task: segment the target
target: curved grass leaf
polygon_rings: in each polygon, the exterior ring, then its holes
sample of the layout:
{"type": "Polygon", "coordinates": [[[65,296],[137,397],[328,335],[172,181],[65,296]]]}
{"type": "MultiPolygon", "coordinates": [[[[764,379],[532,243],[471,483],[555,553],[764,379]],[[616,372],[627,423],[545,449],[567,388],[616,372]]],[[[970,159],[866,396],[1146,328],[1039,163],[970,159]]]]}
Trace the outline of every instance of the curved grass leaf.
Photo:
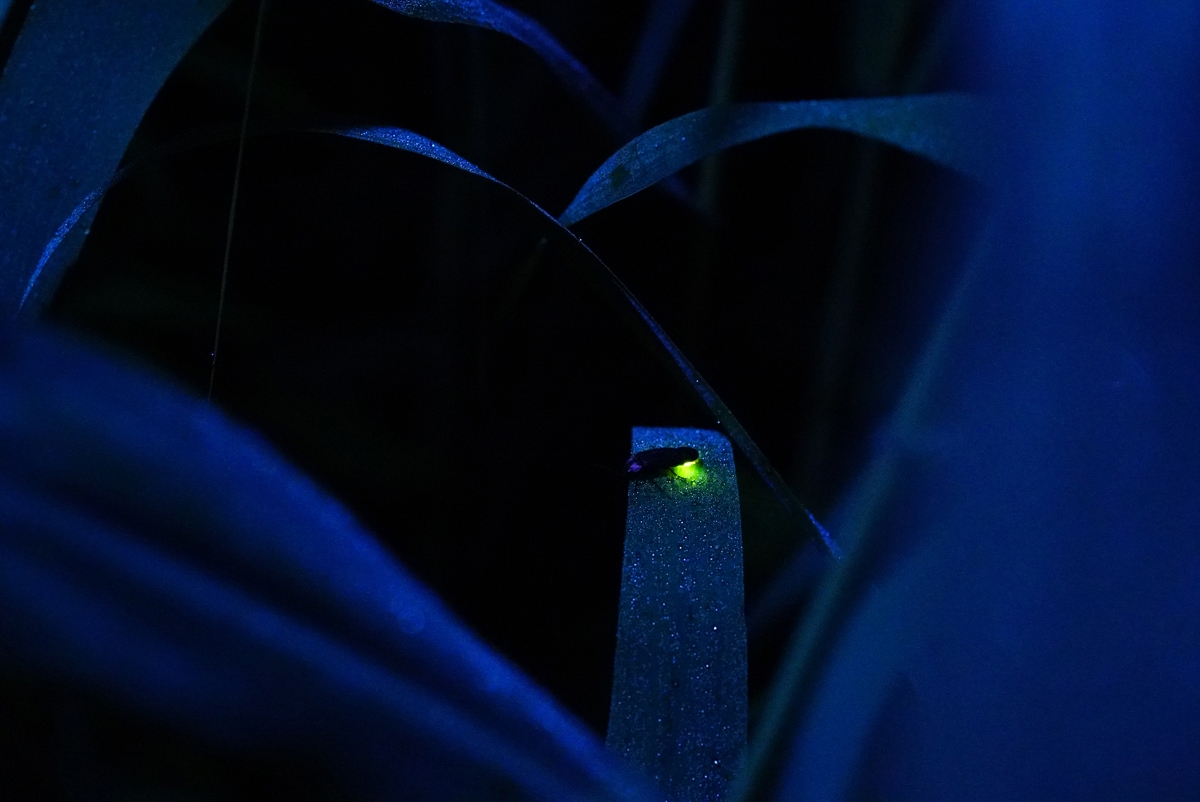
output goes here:
{"type": "Polygon", "coordinates": [[[82,239],[78,227],[80,221],[91,217],[97,205],[111,189],[149,162],[216,142],[232,140],[239,135],[238,129],[228,125],[220,125],[183,135],[159,149],[120,168],[100,187],[86,194],[45,244],[27,279],[16,305],[16,315],[29,316],[38,313],[49,300],[58,277],[77,251],[82,239]],[[55,277],[55,281],[42,280],[47,271],[55,277]],[[62,247],[64,243],[70,243],[67,248],[62,247]]]}
{"type": "MultiPolygon", "coordinates": [[[[60,274],[82,244],[82,233],[100,195],[88,198],[88,190],[108,184],[141,116],[169,73],[208,25],[228,4],[228,0],[166,5],[148,0],[122,4],[121,13],[81,0],[66,0],[55,4],[33,4],[0,81],[0,138],[7,146],[0,164],[0,184],[5,187],[7,201],[0,201],[0,229],[5,235],[0,258],[0,316],[27,314],[40,306],[30,292],[52,293],[60,274]],[[54,225],[78,212],[80,216],[65,227],[54,225]]],[[[614,97],[538,23],[490,0],[375,0],[395,12],[427,20],[476,25],[511,36],[534,50],[566,85],[582,97],[620,139],[627,139],[635,131],[614,97]]]]}
{"type": "Polygon", "coordinates": [[[567,227],[668,177],[699,160],[730,147],[788,131],[814,128],[847,131],[891,144],[977,179],[986,180],[991,174],[992,157],[987,136],[987,104],[962,93],[906,97],[782,103],[749,103],[712,107],[681,116],[653,128],[619,149],[586,182],[558,221],[567,227]]]}
{"type": "Polygon", "coordinates": [[[46,674],[228,746],[315,752],[357,780],[405,799],[638,800],[648,788],[544,692],[476,639],[335,503],[251,432],[231,424],[217,409],[153,378],[118,367],[64,339],[12,326],[0,332],[0,665],[46,674]]]}
{"type": "MultiPolygon", "coordinates": [[[[113,173],[142,115],[172,69],[205,29],[228,4],[228,0],[176,3],[142,0],[121,3],[120,9],[84,0],[32,4],[0,81],[0,141],[5,144],[0,160],[0,185],[5,188],[0,204],[0,230],[4,236],[0,254],[0,317],[14,317],[39,257],[58,226],[92,189],[105,183],[113,173]]],[[[58,275],[43,275],[37,285],[49,293],[57,282],[58,275]]]]}
{"type": "Polygon", "coordinates": [[[488,29],[510,37],[527,46],[536,53],[562,83],[581,98],[615,135],[623,140],[635,134],[634,125],[617,100],[596,78],[539,23],[521,13],[489,0],[371,0],[376,4],[404,15],[429,21],[464,24],[488,29]]]}
{"type": "Polygon", "coordinates": [[[650,335],[677,372],[709,411],[718,424],[752,464],[759,475],[796,521],[807,521],[815,528],[832,556],[840,559],[841,551],[830,534],[804,506],[730,410],[648,311],[616,275],[590,248],[543,209],[518,191],[488,174],[432,140],[405,129],[378,127],[334,129],[325,132],[404,150],[436,160],[481,177],[509,191],[533,208],[563,235],[568,243],[579,250],[604,284],[616,291],[625,309],[632,312],[637,325],[650,335]]]}
{"type": "MultiPolygon", "coordinates": [[[[635,326],[643,333],[648,334],[666,359],[747,459],[788,512],[800,523],[814,527],[831,555],[840,559],[841,551],[830,534],[796,497],[786,482],[717,394],[689,361],[648,311],[616,275],[591,249],[547,212],[527,197],[436,142],[409,130],[389,127],[319,128],[312,132],[344,137],[406,151],[435,160],[477,176],[505,189],[546,219],[551,228],[571,247],[577,249],[603,286],[613,290],[621,310],[628,313],[635,326]]],[[[77,208],[70,213],[44,249],[39,265],[48,263],[54,257],[56,249],[110,188],[133,169],[133,164],[123,170],[102,188],[89,193],[77,208]]],[[[26,298],[39,294],[37,272],[23,292],[26,298]]],[[[170,151],[180,150],[177,144],[170,151]]]]}
{"type": "MultiPolygon", "coordinates": [[[[835,524],[851,554],[817,591],[807,614],[794,625],[790,639],[767,694],[755,738],[748,751],[747,770],[739,779],[730,799],[743,802],[758,795],[784,759],[788,729],[794,723],[806,684],[815,682],[822,655],[870,584],[862,581],[875,555],[868,541],[872,536],[879,537],[878,520],[904,469],[905,447],[918,440],[921,421],[928,414],[939,374],[946,370],[945,362],[956,337],[960,335],[986,249],[994,246],[989,228],[986,224],[914,368],[906,389],[885,426],[876,451],[836,510],[835,524]]],[[[797,552],[790,566],[781,570],[760,597],[760,602],[789,610],[803,590],[792,584],[804,555],[797,552]]],[[[781,611],[768,609],[747,615],[750,620],[781,611]]]]}

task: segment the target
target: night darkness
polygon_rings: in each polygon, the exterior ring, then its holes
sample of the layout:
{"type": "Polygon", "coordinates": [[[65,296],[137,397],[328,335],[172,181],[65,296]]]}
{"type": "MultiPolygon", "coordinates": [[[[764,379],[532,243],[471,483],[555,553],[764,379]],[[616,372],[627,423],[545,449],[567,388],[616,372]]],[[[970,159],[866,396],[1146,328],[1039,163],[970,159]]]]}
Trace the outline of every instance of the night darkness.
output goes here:
{"type": "MultiPolygon", "coordinates": [[[[723,765],[731,796],[694,802],[1193,798],[1200,781],[1200,370],[1198,12],[1188,4],[1127,4],[1102,0],[860,0],[802,3],[779,0],[516,0],[506,5],[542,26],[621,106],[563,78],[570,65],[496,30],[518,18],[487,0],[127,0],[100,11],[85,0],[0,1],[0,308],[16,322],[0,328],[0,800],[649,800],[645,779],[603,747],[614,674],[633,427],[723,428],[736,446],[749,643],[749,748],[723,765]],[[654,127],[703,108],[744,122],[730,103],[847,100],[894,109],[878,122],[787,131],[718,152],[564,230],[550,221],[621,146],[654,127]],[[834,561],[738,433],[620,289],[626,285],[724,401],[787,484],[846,549],[834,561]],[[350,127],[404,128],[456,153],[508,187],[415,153],[341,135],[350,127]],[[651,19],[680,21],[676,36],[653,39],[651,19]]],[[[636,141],[660,156],[684,145],[654,133],[636,141]]],[[[653,159],[622,161],[623,182],[653,159]]],[[[831,120],[855,104],[818,103],[831,120]]],[[[698,590],[687,604],[727,604],[698,590]]]]}
{"type": "MultiPolygon", "coordinates": [[[[305,131],[340,123],[407,127],[441,142],[556,214],[618,143],[525,47],[488,31],[405,18],[369,3],[301,2],[268,5],[251,108],[251,126],[269,130],[247,141],[214,392],[215,403],[255,428],[330,491],[479,633],[602,733],[608,713],[625,505],[624,465],[632,425],[713,426],[712,420],[561,248],[533,255],[546,225],[504,191],[439,164],[305,131]]],[[[891,408],[971,233],[971,183],[909,155],[831,132],[799,132],[734,150],[722,161],[714,214],[708,216],[661,191],[647,191],[580,225],[578,233],[636,293],[716,388],[815,513],[826,513],[860,464],[880,418],[891,408]],[[837,359],[819,422],[817,388],[822,356],[837,359]],[[837,270],[853,274],[836,310],[831,295],[837,270]],[[847,233],[848,204],[866,219],[847,233]]],[[[137,355],[200,395],[206,391],[236,147],[258,3],[236,1],[203,36],[153,103],[125,157],[129,164],[187,134],[215,128],[215,143],[149,161],[106,198],[79,261],[66,275],[49,316],[137,355]]],[[[818,99],[892,93],[903,77],[858,76],[855,37],[880,36],[840,4],[755,3],[746,8],[733,100],[818,99]]],[[[644,13],[643,3],[515,4],[542,22],[609,87],[621,88],[644,13]]],[[[697,1],[646,115],[646,127],[707,104],[720,36],[722,3],[697,1]]],[[[786,520],[764,486],[744,488],[748,598],[808,535],[786,520]]],[[[916,3],[890,74],[910,72],[941,4],[916,3]]],[[[931,70],[920,91],[969,88],[952,69],[931,70]]],[[[766,680],[776,647],[755,643],[753,679],[766,680]]],[[[682,176],[690,188],[701,179],[695,167],[682,176]]]]}

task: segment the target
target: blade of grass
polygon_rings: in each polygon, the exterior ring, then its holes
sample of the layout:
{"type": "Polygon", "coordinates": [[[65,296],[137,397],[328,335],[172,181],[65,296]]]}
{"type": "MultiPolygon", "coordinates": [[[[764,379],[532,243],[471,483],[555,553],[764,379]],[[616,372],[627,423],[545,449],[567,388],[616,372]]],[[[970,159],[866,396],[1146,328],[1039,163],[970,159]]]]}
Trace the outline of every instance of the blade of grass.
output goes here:
{"type": "Polygon", "coordinates": [[[586,263],[599,273],[602,281],[617,292],[642,328],[650,333],[663,353],[720,426],[748,460],[779,501],[797,522],[807,522],[816,530],[831,555],[838,559],[842,553],[830,534],[802,504],[779,473],[725,404],[643,305],[607,265],[576,236],[535,203],[508,185],[496,179],[442,146],[416,133],[402,129],[386,128],[355,128],[327,132],[408,151],[434,159],[486,179],[510,191],[545,217],[572,246],[581,249],[586,263]]]}
{"type": "MultiPolygon", "coordinates": [[[[92,190],[110,180],[144,112],[173,68],[206,28],[228,4],[228,0],[165,4],[154,0],[129,0],[115,13],[112,7],[83,0],[65,0],[32,4],[0,81],[0,141],[6,144],[0,163],[0,185],[5,189],[0,205],[0,231],[4,231],[4,247],[0,251],[0,319],[16,316],[38,258],[58,226],[92,190]]],[[[66,260],[58,260],[48,276],[42,263],[38,289],[50,293],[66,260]]],[[[67,243],[67,250],[77,250],[82,238],[76,237],[67,243]]]]}
{"type": "Polygon", "coordinates": [[[622,147],[589,178],[558,221],[567,227],[648,187],[703,158],[727,148],[783,132],[814,128],[846,131],[888,143],[979,180],[989,180],[992,162],[988,122],[989,104],[979,99],[962,93],[888,98],[782,103],[745,103],[701,110],[674,119],[648,131],[622,147]]]}
{"type": "Polygon", "coordinates": [[[259,0],[250,64],[247,74],[247,80],[230,201],[214,332],[207,392],[207,399],[212,401],[223,314],[226,297],[229,268],[239,193],[249,121],[255,74],[260,55],[262,35],[266,13],[267,0],[259,0]]]}
{"type": "MultiPolygon", "coordinates": [[[[491,0],[371,0],[376,4],[403,15],[428,21],[469,25],[490,30],[510,37],[530,48],[548,67],[563,85],[579,97],[597,116],[617,141],[626,142],[638,133],[638,122],[626,112],[622,102],[600,83],[583,64],[567,50],[537,21],[523,14],[491,0]]],[[[662,184],[667,193],[685,205],[692,204],[687,189],[679,180],[670,180],[662,184]]]]}
{"type": "Polygon", "coordinates": [[[6,411],[0,418],[0,666],[20,666],[91,691],[156,719],[242,749],[303,748],[369,773],[368,784],[389,783],[404,791],[377,798],[491,798],[497,785],[524,800],[648,799],[647,785],[605,751],[601,743],[542,690],[470,632],[336,503],[252,432],[234,425],[210,405],[150,376],[122,368],[59,336],[11,325],[0,331],[0,392],[6,411]]]}
{"type": "Polygon", "coordinates": [[[523,14],[491,0],[371,0],[376,4],[403,15],[428,21],[470,25],[494,31],[512,38],[533,50],[563,84],[585,102],[615,136],[623,140],[635,134],[635,125],[615,96],[600,83],[581,62],[568,51],[538,22],[523,14]]]}
{"type": "Polygon", "coordinates": [[[696,474],[689,478],[673,477],[658,483],[630,481],[611,706],[606,745],[655,780],[668,802],[720,802],[745,759],[747,726],[747,668],[741,518],[733,451],[728,439],[710,430],[633,427],[632,452],[656,448],[694,447],[701,454],[696,474]]]}
{"type": "MultiPolygon", "coordinates": [[[[229,0],[204,0],[165,14],[160,3],[142,0],[116,14],[79,0],[33,5],[14,45],[12,64],[0,80],[0,140],[11,143],[5,159],[0,162],[0,181],[11,201],[0,205],[0,230],[9,232],[0,255],[0,316],[34,316],[52,294],[62,272],[80,250],[90,220],[106,189],[120,180],[114,172],[139,120],[164,80],[200,34],[228,4],[229,0]],[[101,123],[90,127],[65,124],[81,118],[101,123]],[[30,197],[50,199],[35,205],[25,201],[30,197]],[[88,30],[88,36],[76,43],[78,30],[88,30]],[[85,187],[103,187],[85,194],[85,187]]],[[[566,85],[582,97],[621,142],[633,136],[636,130],[613,96],[537,22],[489,0],[375,0],[380,5],[407,16],[429,20],[474,25],[509,35],[533,49],[566,85]]],[[[678,183],[666,187],[675,198],[687,202],[687,191],[678,183]]]]}

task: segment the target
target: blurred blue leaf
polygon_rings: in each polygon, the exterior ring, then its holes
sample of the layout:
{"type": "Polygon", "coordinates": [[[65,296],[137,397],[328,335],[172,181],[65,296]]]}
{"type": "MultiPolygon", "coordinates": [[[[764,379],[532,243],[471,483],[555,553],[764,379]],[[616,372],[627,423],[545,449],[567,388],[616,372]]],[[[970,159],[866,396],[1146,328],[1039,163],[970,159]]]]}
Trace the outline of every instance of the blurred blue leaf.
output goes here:
{"type": "Polygon", "coordinates": [[[979,98],[958,94],[782,103],[747,103],[712,107],[681,116],[651,129],[619,149],[587,181],[558,220],[567,227],[658,182],[697,161],[728,148],[787,131],[816,128],[850,132],[891,144],[977,179],[986,180],[992,173],[992,149],[987,104],[979,98]]]}
{"type": "Polygon", "coordinates": [[[659,83],[662,72],[673,50],[680,32],[691,10],[694,0],[653,0],[648,8],[636,49],[630,63],[621,96],[622,107],[627,116],[635,122],[641,121],[651,98],[659,83]]]}
{"type": "MultiPolygon", "coordinates": [[[[0,185],[5,188],[0,204],[0,231],[4,234],[0,255],[0,315],[4,320],[15,316],[46,244],[55,237],[56,228],[90,191],[105,184],[112,175],[142,115],[172,69],[210,23],[228,5],[228,0],[170,3],[153,0],[130,0],[121,4],[117,14],[112,6],[79,0],[32,4],[0,81],[0,185]]],[[[53,263],[42,262],[38,290],[49,296],[70,256],[77,252],[86,225],[73,227],[75,234],[53,263]]]]}
{"type": "MultiPolygon", "coordinates": [[[[779,761],[788,728],[794,724],[797,702],[805,683],[812,681],[820,666],[820,655],[861,597],[865,567],[877,558],[870,538],[880,532],[879,521],[911,468],[912,448],[920,442],[938,384],[945,380],[947,355],[965,324],[968,302],[973,296],[980,262],[989,239],[986,230],[966,264],[914,368],[902,397],[877,437],[875,450],[839,503],[832,522],[850,556],[816,594],[782,657],[760,717],[746,772],[735,799],[746,799],[759,786],[772,762],[779,761]]],[[[797,549],[787,565],[777,572],[746,617],[751,638],[774,618],[794,610],[803,593],[828,575],[816,570],[816,561],[809,549],[797,549]]]]}
{"type": "Polygon", "coordinates": [[[999,83],[1011,145],[1003,170],[1006,191],[965,298],[963,321],[946,346],[944,369],[896,458],[905,477],[880,518],[830,580],[843,589],[835,611],[805,622],[796,636],[815,645],[801,675],[778,678],[796,689],[787,700],[787,735],[776,744],[754,798],[829,800],[1193,799],[1200,780],[1200,493],[1200,241],[1195,232],[1200,209],[1200,72],[1200,8],[1186,3],[1148,4],[1063,0],[1027,5],[995,1],[982,5],[990,40],[971,44],[990,59],[979,67],[999,83]]]}
{"type": "Polygon", "coordinates": [[[403,15],[430,21],[470,25],[491,30],[513,38],[533,50],[563,84],[580,97],[619,139],[624,140],[635,134],[633,121],[622,109],[616,98],[569,52],[538,22],[521,13],[489,0],[371,0],[377,4],[403,15]]]}
{"type": "Polygon", "coordinates": [[[316,751],[368,784],[412,799],[487,798],[507,788],[505,799],[645,800],[647,787],[529,680],[475,639],[336,504],[252,433],[227,421],[215,408],[146,375],[123,369],[59,337],[10,327],[0,333],[0,655],[4,665],[46,673],[227,745],[316,751]]]}

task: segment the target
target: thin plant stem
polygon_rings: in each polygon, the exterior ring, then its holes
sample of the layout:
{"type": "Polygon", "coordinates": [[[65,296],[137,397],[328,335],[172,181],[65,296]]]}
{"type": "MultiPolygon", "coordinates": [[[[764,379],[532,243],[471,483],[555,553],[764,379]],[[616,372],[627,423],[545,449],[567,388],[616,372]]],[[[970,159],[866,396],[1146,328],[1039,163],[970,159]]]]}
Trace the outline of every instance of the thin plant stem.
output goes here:
{"type": "Polygon", "coordinates": [[[248,73],[231,197],[227,226],[213,345],[211,352],[210,372],[207,390],[207,400],[212,401],[215,379],[215,374],[227,288],[231,251],[247,135],[253,85],[261,48],[261,43],[267,0],[260,0],[255,28],[251,61],[248,73]]]}

